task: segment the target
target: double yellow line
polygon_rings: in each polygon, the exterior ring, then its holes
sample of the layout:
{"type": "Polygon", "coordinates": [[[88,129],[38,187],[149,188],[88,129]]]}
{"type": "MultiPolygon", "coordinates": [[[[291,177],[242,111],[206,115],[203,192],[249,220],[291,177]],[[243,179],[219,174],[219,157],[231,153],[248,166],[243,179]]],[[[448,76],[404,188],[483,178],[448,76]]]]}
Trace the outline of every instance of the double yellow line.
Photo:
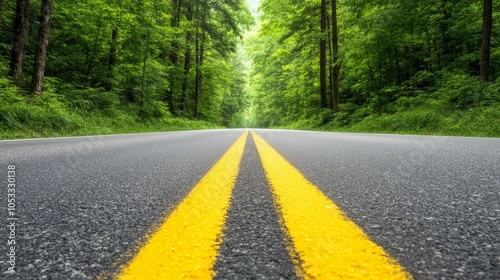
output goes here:
{"type": "MultiPolygon", "coordinates": [[[[295,263],[299,277],[306,279],[407,279],[411,278],[397,262],[386,254],[382,248],[370,240],[362,230],[347,218],[343,212],[315,186],[311,183],[292,165],[258,135],[251,132],[278,209],[281,215],[282,226],[293,242],[292,254],[298,256],[300,260],[295,263]]],[[[139,252],[129,265],[122,270],[119,279],[211,279],[215,274],[213,268],[222,239],[223,229],[225,220],[248,134],[246,131],[201,180],[139,252]]]]}

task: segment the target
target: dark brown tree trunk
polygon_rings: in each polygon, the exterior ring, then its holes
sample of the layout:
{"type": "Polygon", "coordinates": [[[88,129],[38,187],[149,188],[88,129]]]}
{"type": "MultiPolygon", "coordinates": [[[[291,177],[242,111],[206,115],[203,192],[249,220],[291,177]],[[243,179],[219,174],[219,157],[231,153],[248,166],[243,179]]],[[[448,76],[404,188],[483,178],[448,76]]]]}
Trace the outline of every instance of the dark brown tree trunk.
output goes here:
{"type": "Polygon", "coordinates": [[[109,59],[108,63],[108,67],[111,73],[116,63],[116,58],[117,48],[119,36],[119,31],[117,27],[115,27],[112,31],[112,41],[110,49],[109,59]]]}
{"type": "Polygon", "coordinates": [[[1,32],[3,21],[3,17],[4,5],[5,1],[4,0],[0,0],[0,30],[1,32]]]}
{"type": "Polygon", "coordinates": [[[94,45],[92,50],[88,50],[84,64],[84,70],[83,75],[86,82],[88,82],[91,71],[94,66],[94,57],[97,56],[98,48],[100,47],[99,45],[99,41],[101,32],[102,22],[101,18],[99,18],[98,21],[96,34],[94,40],[94,45]]]}
{"type": "Polygon", "coordinates": [[[116,64],[117,50],[118,43],[119,37],[119,31],[118,27],[114,27],[112,31],[111,42],[108,64],[108,75],[109,75],[107,83],[106,88],[109,91],[113,89],[114,68],[116,64]]]}
{"type": "Polygon", "coordinates": [[[146,47],[143,60],[142,76],[141,89],[141,97],[140,102],[141,108],[144,106],[146,94],[146,77],[147,63],[149,55],[150,50],[151,32],[151,26],[148,34],[146,43],[146,47]]]}
{"type": "Polygon", "coordinates": [[[194,118],[198,120],[199,114],[199,107],[201,94],[202,76],[201,66],[203,65],[204,45],[204,32],[202,29],[202,25],[204,24],[205,18],[203,12],[200,11],[200,4],[198,1],[196,8],[197,21],[196,22],[196,40],[195,45],[196,51],[195,49],[196,57],[196,68],[195,87],[194,102],[195,100],[194,118]]]}
{"type": "MultiPolygon", "coordinates": [[[[183,116],[187,116],[187,107],[189,87],[189,75],[191,64],[191,47],[192,35],[190,31],[187,31],[186,36],[186,47],[184,65],[184,80],[182,90],[182,108],[181,108],[183,116]]],[[[193,10],[191,4],[187,7],[187,19],[191,24],[193,20],[193,10]]]]}
{"type": "Polygon", "coordinates": [[[141,108],[142,115],[142,113],[146,113],[144,110],[144,106],[146,102],[146,82],[147,64],[149,57],[150,47],[151,43],[152,31],[153,22],[156,14],[156,8],[153,8],[153,9],[150,20],[149,19],[148,33],[146,43],[146,48],[145,50],[143,62],[141,90],[139,103],[141,108]]]}
{"type": "Polygon", "coordinates": [[[482,82],[487,82],[491,81],[490,66],[490,53],[491,43],[492,21],[492,4],[493,0],[484,0],[483,28],[482,41],[481,63],[480,70],[480,74],[482,82]]]}
{"type": "Polygon", "coordinates": [[[200,74],[201,76],[200,67],[200,38],[199,29],[198,27],[196,31],[195,46],[195,60],[196,65],[195,84],[195,88],[194,101],[195,101],[194,116],[195,120],[198,116],[199,105],[200,89],[200,74]]]}
{"type": "Polygon", "coordinates": [[[396,73],[396,80],[397,84],[400,84],[405,78],[403,75],[404,72],[401,69],[400,54],[398,49],[396,45],[394,47],[394,54],[396,73]]]}
{"type": "Polygon", "coordinates": [[[453,14],[449,7],[449,3],[448,0],[441,0],[442,18],[439,26],[443,43],[442,48],[442,56],[441,60],[442,68],[449,67],[453,60],[453,49],[452,38],[450,35],[450,30],[452,18],[453,14]]]}
{"type": "Polygon", "coordinates": [[[332,44],[332,34],[330,31],[331,24],[330,23],[330,18],[327,17],[328,40],[329,63],[329,85],[328,104],[329,108],[333,108],[333,101],[334,81],[333,77],[334,67],[334,60],[332,44]]]}
{"type": "MultiPolygon", "coordinates": [[[[176,112],[174,101],[174,92],[177,79],[177,69],[179,57],[178,53],[179,51],[179,45],[176,39],[172,39],[171,48],[169,56],[170,62],[173,67],[173,71],[170,71],[168,80],[169,82],[169,86],[166,92],[166,98],[165,98],[169,108],[169,110],[174,116],[176,112]]],[[[171,27],[176,30],[179,26],[181,14],[181,10],[182,2],[181,0],[172,0],[173,11],[175,11],[173,16],[171,19],[171,27]]]]}
{"type": "Polygon", "coordinates": [[[25,53],[26,42],[27,38],[29,22],[29,8],[30,4],[29,0],[17,0],[16,11],[16,16],[14,26],[14,35],[12,47],[10,70],[9,75],[12,76],[14,82],[16,86],[20,87],[22,84],[23,68],[23,64],[25,53]]]}
{"type": "Polygon", "coordinates": [[[186,49],[184,64],[184,80],[182,90],[182,108],[181,108],[183,117],[184,116],[186,116],[187,112],[187,100],[189,88],[189,75],[191,63],[191,53],[190,46],[187,46],[186,49]]]}
{"type": "Polygon", "coordinates": [[[119,35],[119,25],[121,20],[122,12],[122,1],[118,1],[118,7],[120,11],[118,18],[115,22],[112,30],[110,47],[108,61],[108,78],[105,83],[106,90],[111,91],[114,86],[114,69],[116,65],[117,61],[117,54],[119,35]]]}
{"type": "Polygon", "coordinates": [[[202,81],[203,75],[201,68],[203,65],[204,60],[205,42],[205,35],[203,32],[198,36],[200,37],[197,43],[197,54],[198,52],[197,59],[196,79],[195,90],[195,110],[194,117],[197,119],[199,116],[199,106],[201,94],[202,81]]]}
{"type": "Polygon", "coordinates": [[[321,0],[321,28],[320,51],[320,94],[321,98],[320,103],[321,108],[328,108],[327,99],[327,43],[326,39],[327,25],[327,9],[326,0],[321,0]]]}
{"type": "Polygon", "coordinates": [[[31,93],[35,95],[41,95],[42,91],[45,68],[47,56],[47,50],[49,42],[50,22],[51,15],[52,11],[52,0],[42,0],[41,6],[40,25],[39,29],[38,38],[37,48],[35,56],[35,62],[33,74],[31,84],[31,93]]]}
{"type": "Polygon", "coordinates": [[[332,108],[335,113],[338,113],[340,109],[339,106],[340,102],[339,93],[339,77],[340,73],[339,50],[338,34],[337,5],[337,0],[332,0],[332,35],[333,57],[333,63],[334,61],[333,70],[333,85],[332,100],[333,106],[332,108]]]}

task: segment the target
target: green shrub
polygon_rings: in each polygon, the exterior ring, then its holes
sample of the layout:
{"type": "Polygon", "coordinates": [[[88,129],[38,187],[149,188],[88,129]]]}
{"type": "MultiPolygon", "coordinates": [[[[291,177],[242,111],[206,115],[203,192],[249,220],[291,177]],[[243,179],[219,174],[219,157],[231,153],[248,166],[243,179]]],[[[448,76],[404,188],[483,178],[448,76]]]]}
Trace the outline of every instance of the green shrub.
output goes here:
{"type": "Polygon", "coordinates": [[[145,102],[144,103],[139,109],[139,116],[144,120],[160,119],[166,117],[170,116],[170,113],[165,103],[163,102],[150,100],[145,102]]]}
{"type": "Polygon", "coordinates": [[[436,76],[432,73],[426,70],[425,70],[417,72],[410,80],[409,80],[403,83],[404,84],[411,88],[424,89],[428,90],[436,85],[436,76]]]}
{"type": "Polygon", "coordinates": [[[61,89],[61,94],[64,94],[69,103],[69,106],[74,109],[85,112],[102,111],[105,113],[109,113],[113,114],[113,110],[120,104],[120,100],[118,94],[114,92],[109,92],[105,90],[100,88],[96,88],[76,89],[70,86],[67,86],[61,89]]]}
{"type": "Polygon", "coordinates": [[[453,135],[465,135],[469,136],[492,137],[500,137],[500,104],[495,105],[495,106],[472,109],[461,114],[454,115],[448,122],[446,128],[446,134],[453,135]]]}
{"type": "Polygon", "coordinates": [[[72,115],[65,111],[60,109],[48,108],[41,107],[39,106],[20,103],[6,107],[0,108],[0,121],[4,128],[18,130],[33,130],[41,133],[51,131],[71,131],[77,129],[81,126],[81,119],[72,115]]]}
{"type": "Polygon", "coordinates": [[[352,128],[358,131],[377,132],[406,132],[413,133],[436,132],[440,130],[443,117],[433,110],[416,109],[411,111],[399,112],[392,114],[388,114],[377,116],[372,115],[364,119],[352,128]]]}
{"type": "Polygon", "coordinates": [[[470,108],[478,104],[476,102],[482,99],[482,89],[483,87],[478,79],[464,74],[446,74],[440,82],[439,88],[436,93],[438,98],[444,101],[446,108],[453,110],[462,110],[470,108]]]}

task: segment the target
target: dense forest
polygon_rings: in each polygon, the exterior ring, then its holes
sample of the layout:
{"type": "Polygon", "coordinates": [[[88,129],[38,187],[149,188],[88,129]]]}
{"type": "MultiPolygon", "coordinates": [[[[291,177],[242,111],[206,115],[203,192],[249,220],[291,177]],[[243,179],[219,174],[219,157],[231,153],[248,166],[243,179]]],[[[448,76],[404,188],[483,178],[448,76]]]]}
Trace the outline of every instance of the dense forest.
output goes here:
{"type": "Polygon", "coordinates": [[[490,0],[423,0],[419,1],[399,0],[319,0],[313,1],[283,0],[261,0],[260,21],[246,43],[253,62],[252,84],[254,104],[251,119],[257,126],[268,127],[316,128],[332,130],[475,135],[500,136],[500,68],[500,8],[490,0]]]}
{"type": "Polygon", "coordinates": [[[244,66],[240,57],[242,36],[253,22],[253,18],[244,0],[74,0],[55,1],[47,0],[26,0],[8,1],[0,0],[0,130],[7,134],[14,132],[24,136],[104,133],[225,126],[231,127],[242,126],[248,102],[244,66]]]}
{"type": "Polygon", "coordinates": [[[0,138],[150,131],[212,127],[280,127],[350,131],[500,136],[500,22],[500,8],[490,0],[424,0],[420,1],[398,0],[260,0],[91,0],[22,0],[10,1],[0,0],[0,138]]]}

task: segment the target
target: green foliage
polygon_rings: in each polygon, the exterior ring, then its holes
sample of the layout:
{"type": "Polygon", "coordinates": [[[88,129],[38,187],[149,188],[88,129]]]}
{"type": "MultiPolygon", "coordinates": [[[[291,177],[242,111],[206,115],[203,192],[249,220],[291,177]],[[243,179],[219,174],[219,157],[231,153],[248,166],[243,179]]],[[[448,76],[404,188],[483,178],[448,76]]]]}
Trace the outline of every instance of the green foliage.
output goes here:
{"type": "MultiPolygon", "coordinates": [[[[262,0],[259,15],[259,22],[251,32],[244,34],[254,21],[244,0],[137,1],[133,0],[67,0],[54,2],[49,50],[43,96],[39,99],[28,96],[26,89],[33,69],[39,1],[35,0],[31,6],[31,24],[24,67],[24,87],[16,88],[8,76],[15,1],[6,1],[0,40],[0,129],[4,137],[140,131],[218,125],[237,127],[248,125],[260,127],[283,127],[365,131],[489,135],[500,135],[497,122],[500,99],[500,20],[500,6],[494,6],[491,58],[492,76],[496,82],[483,83],[478,80],[481,45],[482,9],[481,1],[396,0],[392,1],[366,0],[338,1],[339,52],[341,111],[335,114],[328,110],[320,110],[319,57],[319,39],[331,39],[331,29],[326,32],[320,30],[320,1],[262,0]],[[244,36],[244,51],[240,40],[244,36]]],[[[328,51],[328,61],[333,62],[333,53],[328,51]]],[[[330,78],[327,87],[332,90],[330,78]]]]}
{"type": "Polygon", "coordinates": [[[446,74],[437,81],[436,89],[421,93],[414,97],[406,94],[394,101],[384,105],[384,113],[377,110],[373,103],[358,105],[350,102],[342,104],[341,111],[332,122],[322,126],[319,117],[299,121],[286,126],[290,128],[364,132],[454,135],[500,137],[500,122],[496,120],[500,119],[500,82],[487,84],[481,83],[477,78],[462,74],[446,74]]]}
{"type": "MultiPolygon", "coordinates": [[[[223,96],[220,108],[220,112],[222,119],[222,123],[224,126],[233,128],[245,126],[245,121],[247,110],[246,110],[249,106],[249,95],[247,87],[247,67],[242,63],[238,61],[236,57],[232,57],[234,61],[226,73],[230,76],[227,78],[233,82],[228,86],[226,94],[223,96]]],[[[245,55],[244,50],[239,50],[237,54],[240,58],[245,55]]]]}
{"type": "Polygon", "coordinates": [[[241,126],[249,103],[245,87],[246,75],[239,55],[235,55],[239,41],[245,31],[252,23],[253,19],[244,0],[209,1],[205,0],[180,1],[130,0],[71,0],[54,2],[51,22],[50,41],[42,98],[33,98],[25,92],[32,71],[38,24],[39,0],[31,3],[31,24],[24,67],[24,88],[14,88],[8,76],[11,45],[9,40],[15,14],[15,1],[7,1],[3,15],[4,21],[1,29],[0,46],[0,127],[3,137],[76,134],[85,133],[108,133],[120,131],[140,131],[208,127],[221,125],[241,126]],[[201,73],[200,107],[197,121],[193,121],[195,86],[195,74],[197,67],[201,73]],[[204,61],[197,64],[195,58],[201,56],[201,44],[204,51],[204,61]],[[189,72],[184,67],[191,56],[189,72]],[[186,113],[181,111],[185,102],[187,109],[186,113]],[[189,20],[190,10],[194,19],[189,20]]]}
{"type": "Polygon", "coordinates": [[[451,110],[461,110],[468,109],[480,106],[492,106],[498,104],[500,101],[498,82],[496,83],[485,84],[480,82],[477,78],[461,74],[449,74],[444,77],[440,88],[437,92],[439,99],[443,100],[446,104],[446,107],[451,110]]]}
{"type": "Polygon", "coordinates": [[[65,104],[61,102],[59,97],[53,94],[48,93],[41,98],[31,98],[33,97],[18,94],[14,95],[8,91],[4,91],[0,93],[1,106],[0,109],[0,127],[6,131],[15,131],[27,133],[31,132],[42,133],[45,131],[58,132],[70,132],[80,128],[83,122],[82,118],[73,114],[67,110],[65,104]]]}
{"type": "Polygon", "coordinates": [[[20,92],[14,87],[10,87],[0,91],[0,139],[35,137],[46,137],[70,135],[80,135],[103,134],[160,131],[208,128],[217,127],[217,126],[207,122],[173,118],[165,111],[163,104],[149,104],[143,108],[147,108],[148,117],[144,119],[139,116],[137,106],[122,106],[116,99],[116,95],[103,90],[93,89],[78,90],[74,89],[67,91],[65,96],[45,92],[41,98],[33,98],[20,92]]]}
{"type": "Polygon", "coordinates": [[[70,108],[79,112],[82,114],[90,114],[95,111],[99,111],[105,114],[110,111],[110,109],[114,108],[120,103],[119,98],[114,92],[108,92],[101,89],[96,88],[76,89],[69,86],[61,88],[61,90],[68,101],[68,104],[70,108]]]}
{"type": "Polygon", "coordinates": [[[425,133],[435,133],[440,131],[438,130],[442,127],[441,120],[442,118],[436,111],[422,108],[408,111],[398,112],[388,115],[373,115],[369,116],[353,126],[353,129],[357,131],[393,132],[402,133],[410,133],[414,132],[425,133]]]}
{"type": "MultiPolygon", "coordinates": [[[[252,120],[254,126],[355,131],[500,136],[498,117],[496,113],[500,102],[500,82],[482,83],[478,78],[481,53],[482,1],[437,1],[433,0],[413,1],[402,0],[388,1],[361,0],[357,1],[338,1],[340,48],[340,112],[334,115],[319,110],[319,39],[330,34],[321,34],[319,23],[319,1],[265,0],[261,2],[261,22],[254,31],[247,44],[253,63],[251,83],[253,87],[252,100],[252,120]]],[[[500,25],[497,20],[500,16],[500,8],[495,5],[493,13],[494,20],[491,55],[491,66],[494,79],[498,77],[500,50],[500,25]]]]}
{"type": "Polygon", "coordinates": [[[316,23],[318,10],[316,4],[308,1],[304,2],[282,0],[278,1],[262,1],[261,6],[262,13],[261,24],[247,42],[247,47],[253,62],[251,82],[254,92],[252,97],[254,104],[252,112],[254,121],[256,126],[272,127],[285,125],[301,119],[309,118],[319,114],[319,82],[315,79],[319,72],[319,59],[317,55],[317,41],[322,36],[316,23]]]}

